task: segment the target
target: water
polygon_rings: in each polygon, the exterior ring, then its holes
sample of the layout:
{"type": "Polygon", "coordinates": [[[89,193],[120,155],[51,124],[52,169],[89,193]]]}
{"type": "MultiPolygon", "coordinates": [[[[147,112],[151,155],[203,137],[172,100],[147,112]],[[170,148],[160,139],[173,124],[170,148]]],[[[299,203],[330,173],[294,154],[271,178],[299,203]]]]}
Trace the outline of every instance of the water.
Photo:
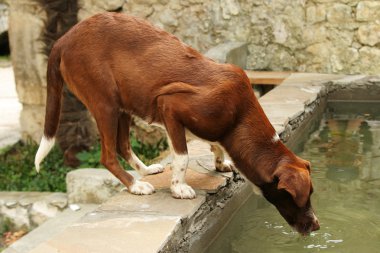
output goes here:
{"type": "Polygon", "coordinates": [[[312,174],[314,189],[312,200],[315,211],[320,221],[321,229],[313,233],[308,237],[300,236],[290,228],[274,207],[259,196],[252,196],[240,209],[206,252],[211,253],[244,253],[311,252],[358,253],[356,252],[371,253],[380,252],[380,103],[338,103],[330,102],[318,129],[308,138],[303,151],[298,154],[312,162],[312,174]]]}

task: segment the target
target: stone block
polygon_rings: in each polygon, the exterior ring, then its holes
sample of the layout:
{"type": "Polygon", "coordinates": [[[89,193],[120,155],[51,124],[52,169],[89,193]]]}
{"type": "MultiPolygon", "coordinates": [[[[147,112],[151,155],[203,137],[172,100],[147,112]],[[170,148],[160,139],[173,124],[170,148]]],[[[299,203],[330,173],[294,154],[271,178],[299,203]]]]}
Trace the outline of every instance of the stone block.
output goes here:
{"type": "Polygon", "coordinates": [[[220,5],[222,10],[222,14],[223,18],[228,20],[231,19],[231,16],[235,16],[239,14],[240,12],[240,8],[239,1],[235,0],[221,0],[220,5]]]}
{"type": "Polygon", "coordinates": [[[307,67],[308,71],[327,73],[330,73],[331,71],[330,57],[333,49],[332,44],[331,42],[327,41],[325,41],[325,42],[313,44],[309,46],[306,48],[306,52],[311,54],[311,59],[307,61],[309,61],[309,66],[307,67]]]}
{"type": "Polygon", "coordinates": [[[124,188],[120,181],[106,169],[78,169],[69,172],[66,177],[67,191],[68,199],[69,203],[101,203],[107,200],[114,195],[124,188]]]}
{"type": "Polygon", "coordinates": [[[111,0],[107,1],[97,0],[79,0],[78,3],[79,10],[78,11],[78,17],[79,21],[83,20],[95,14],[107,11],[114,11],[122,9],[123,6],[126,1],[124,0],[111,0]]]}
{"type": "Polygon", "coordinates": [[[368,25],[363,25],[359,27],[358,32],[358,38],[361,43],[367,45],[374,46],[379,43],[380,43],[380,24],[366,24],[368,25]]]}
{"type": "Polygon", "coordinates": [[[9,220],[12,225],[15,229],[21,229],[19,228],[29,229],[40,225],[49,219],[54,217],[63,211],[63,209],[67,207],[67,198],[65,193],[35,192],[0,192],[0,216],[9,220]]]}
{"type": "Polygon", "coordinates": [[[21,206],[15,201],[13,202],[8,202],[3,205],[0,205],[0,215],[3,219],[8,221],[12,226],[12,228],[17,229],[28,229],[31,227],[31,223],[29,219],[29,214],[27,208],[21,206]]]}
{"type": "Polygon", "coordinates": [[[314,24],[320,22],[322,22],[326,20],[326,9],[325,5],[318,5],[316,6],[311,6],[306,9],[306,19],[309,24],[314,24]]]}
{"type": "Polygon", "coordinates": [[[226,43],[220,44],[208,50],[205,54],[205,56],[210,58],[220,63],[228,63],[236,65],[244,69],[246,67],[247,57],[248,48],[246,43],[238,42],[228,42],[226,43]]]}
{"type": "Polygon", "coordinates": [[[38,226],[45,222],[47,220],[51,218],[56,216],[59,211],[59,208],[55,206],[49,205],[46,201],[40,200],[42,201],[37,201],[32,204],[31,208],[29,213],[31,222],[34,226],[38,226]]]}
{"type": "Polygon", "coordinates": [[[264,46],[258,45],[254,45],[250,44],[248,47],[250,56],[247,60],[247,69],[268,69],[270,58],[266,51],[266,47],[264,46]]]}
{"type": "Polygon", "coordinates": [[[380,18],[380,2],[378,1],[360,1],[357,6],[356,11],[356,20],[359,21],[370,21],[379,20],[380,18]]]}
{"type": "Polygon", "coordinates": [[[380,49],[372,47],[370,47],[364,46],[366,47],[362,47],[359,51],[359,62],[361,62],[360,73],[366,74],[375,73],[380,69],[380,49]]]}
{"type": "Polygon", "coordinates": [[[176,13],[172,10],[168,8],[165,8],[161,13],[159,16],[159,19],[161,23],[165,26],[172,27],[177,27],[178,25],[178,18],[176,17],[176,13]]]}
{"type": "Polygon", "coordinates": [[[303,37],[305,41],[308,45],[311,44],[321,43],[327,40],[327,30],[325,26],[321,25],[314,25],[308,27],[304,30],[303,37]]]}
{"type": "Polygon", "coordinates": [[[345,4],[339,3],[334,3],[327,11],[327,20],[332,23],[345,24],[343,23],[352,22],[353,20],[352,15],[352,11],[351,7],[345,4]]]}
{"type": "Polygon", "coordinates": [[[133,123],[132,128],[137,139],[142,142],[146,144],[150,144],[152,145],[156,144],[161,140],[166,139],[166,133],[165,129],[157,126],[151,125],[150,125],[145,121],[137,117],[133,117],[133,123]]]}

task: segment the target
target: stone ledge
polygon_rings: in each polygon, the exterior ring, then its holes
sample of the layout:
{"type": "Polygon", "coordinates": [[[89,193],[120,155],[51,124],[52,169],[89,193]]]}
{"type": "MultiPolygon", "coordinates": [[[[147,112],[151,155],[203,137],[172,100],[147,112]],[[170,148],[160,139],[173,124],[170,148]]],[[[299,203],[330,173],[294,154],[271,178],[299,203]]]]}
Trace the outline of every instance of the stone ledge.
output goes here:
{"type": "Polygon", "coordinates": [[[98,209],[99,212],[127,212],[133,214],[164,216],[177,216],[181,218],[187,218],[192,215],[198,209],[200,205],[204,203],[206,194],[202,191],[196,191],[197,195],[196,199],[186,200],[180,200],[172,198],[169,190],[160,190],[151,195],[141,196],[135,195],[125,192],[120,193],[101,205],[98,209]]]}
{"type": "Polygon", "coordinates": [[[67,198],[65,193],[35,192],[0,192],[0,218],[9,221],[15,229],[30,229],[39,226],[47,220],[56,216],[64,210],[67,206],[67,198]]]}

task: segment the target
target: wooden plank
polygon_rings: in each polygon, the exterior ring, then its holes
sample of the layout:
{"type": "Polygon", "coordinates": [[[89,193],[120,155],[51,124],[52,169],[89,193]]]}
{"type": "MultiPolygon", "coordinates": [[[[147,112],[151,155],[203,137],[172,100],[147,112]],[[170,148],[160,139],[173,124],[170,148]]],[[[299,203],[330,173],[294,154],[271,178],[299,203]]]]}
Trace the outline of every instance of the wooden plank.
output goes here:
{"type": "Polygon", "coordinates": [[[279,85],[288,77],[293,73],[291,72],[279,72],[261,71],[257,71],[245,70],[246,73],[251,83],[251,84],[268,85],[279,85]]]}

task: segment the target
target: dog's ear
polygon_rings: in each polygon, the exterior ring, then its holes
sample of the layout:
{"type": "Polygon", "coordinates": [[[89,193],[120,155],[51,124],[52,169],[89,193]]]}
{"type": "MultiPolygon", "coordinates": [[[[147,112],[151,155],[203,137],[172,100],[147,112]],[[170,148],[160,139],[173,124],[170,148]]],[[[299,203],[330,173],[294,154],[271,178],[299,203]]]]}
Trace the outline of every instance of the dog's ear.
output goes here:
{"type": "Polygon", "coordinates": [[[301,158],[297,156],[297,157],[306,168],[310,173],[311,170],[311,163],[308,161],[301,158]]]}
{"type": "Polygon", "coordinates": [[[277,168],[273,176],[278,178],[278,184],[277,188],[286,190],[293,198],[298,207],[304,207],[308,200],[310,195],[311,183],[310,175],[308,171],[303,168],[298,168],[291,166],[282,166],[277,168]]]}

